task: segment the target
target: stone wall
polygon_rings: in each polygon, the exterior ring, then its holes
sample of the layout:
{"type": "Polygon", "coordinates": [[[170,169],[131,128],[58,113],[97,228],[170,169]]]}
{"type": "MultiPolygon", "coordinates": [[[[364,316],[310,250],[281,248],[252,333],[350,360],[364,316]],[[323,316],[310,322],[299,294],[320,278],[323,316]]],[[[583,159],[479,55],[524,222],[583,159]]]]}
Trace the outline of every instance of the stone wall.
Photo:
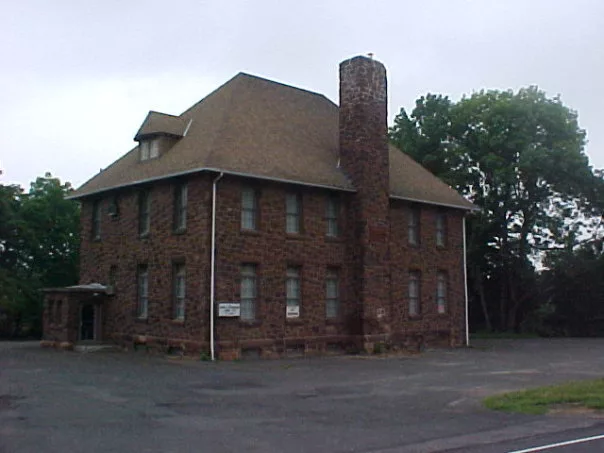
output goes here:
{"type": "MultiPolygon", "coordinates": [[[[330,193],[326,190],[225,176],[218,184],[217,213],[216,303],[239,301],[242,263],[257,264],[258,290],[256,322],[246,322],[236,318],[216,318],[216,348],[221,357],[239,357],[242,353],[270,357],[293,353],[311,354],[363,348],[366,337],[362,330],[350,235],[352,229],[348,215],[353,194],[341,193],[340,238],[326,237],[325,204],[330,193]],[[300,267],[302,287],[300,318],[286,318],[285,289],[287,265],[300,267]],[[255,186],[259,195],[258,231],[242,231],[241,226],[241,188],[255,186]],[[336,320],[327,319],[325,305],[325,273],[330,267],[339,271],[341,314],[336,320]],[[302,195],[302,233],[293,235],[285,233],[285,193],[295,191],[302,195]]],[[[82,238],[81,283],[109,283],[111,266],[116,266],[115,295],[106,299],[104,310],[103,337],[126,346],[142,345],[163,350],[175,348],[192,353],[209,351],[209,331],[211,182],[214,175],[196,175],[188,179],[187,231],[178,235],[172,231],[173,187],[183,180],[165,181],[152,187],[151,231],[145,239],[138,236],[137,213],[137,190],[129,189],[118,195],[120,214],[117,218],[104,214],[101,221],[101,241],[91,241],[91,200],[82,205],[82,238]],[[175,260],[186,264],[186,312],[184,321],[173,320],[172,264],[175,260]],[[139,263],[147,264],[149,271],[149,314],[146,320],[138,319],[136,313],[137,293],[136,276],[139,263]]],[[[389,293],[378,301],[386,311],[372,335],[372,344],[381,342],[408,349],[434,345],[460,345],[463,338],[464,315],[461,211],[448,209],[448,239],[446,247],[440,248],[435,245],[435,218],[439,208],[421,205],[421,246],[413,247],[407,244],[407,216],[410,203],[392,200],[389,214],[390,259],[387,274],[391,282],[389,293]],[[422,315],[411,320],[408,315],[408,273],[411,268],[422,271],[422,315]],[[438,269],[447,270],[449,277],[449,309],[444,316],[435,312],[435,276],[438,269]]],[[[104,213],[115,195],[107,194],[101,201],[104,213]]]]}

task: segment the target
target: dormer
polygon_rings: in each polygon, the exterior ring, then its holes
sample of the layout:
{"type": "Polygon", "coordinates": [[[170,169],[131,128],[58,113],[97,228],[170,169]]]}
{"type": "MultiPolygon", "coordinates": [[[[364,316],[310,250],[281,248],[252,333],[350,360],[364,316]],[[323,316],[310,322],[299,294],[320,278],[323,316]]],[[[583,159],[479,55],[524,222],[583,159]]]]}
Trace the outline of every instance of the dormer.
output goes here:
{"type": "Polygon", "coordinates": [[[180,117],[153,111],[150,111],[134,138],[134,140],[139,142],[139,161],[145,161],[157,158],[167,151],[181,138],[185,135],[191,122],[180,117]]]}

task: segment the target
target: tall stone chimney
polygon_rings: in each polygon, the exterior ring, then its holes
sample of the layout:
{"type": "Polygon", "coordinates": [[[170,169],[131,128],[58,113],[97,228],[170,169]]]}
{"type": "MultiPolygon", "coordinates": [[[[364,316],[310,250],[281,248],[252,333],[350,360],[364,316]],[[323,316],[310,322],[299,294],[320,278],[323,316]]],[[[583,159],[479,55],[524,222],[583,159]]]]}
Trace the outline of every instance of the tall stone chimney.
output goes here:
{"type": "Polygon", "coordinates": [[[340,160],[341,166],[358,190],[353,198],[350,214],[354,229],[352,257],[357,266],[355,270],[355,291],[360,308],[362,332],[366,348],[372,348],[374,341],[383,341],[383,336],[389,331],[390,301],[389,236],[389,161],[387,127],[387,79],[384,65],[370,58],[360,56],[341,62],[340,67],[340,97],[339,120],[340,160]]]}

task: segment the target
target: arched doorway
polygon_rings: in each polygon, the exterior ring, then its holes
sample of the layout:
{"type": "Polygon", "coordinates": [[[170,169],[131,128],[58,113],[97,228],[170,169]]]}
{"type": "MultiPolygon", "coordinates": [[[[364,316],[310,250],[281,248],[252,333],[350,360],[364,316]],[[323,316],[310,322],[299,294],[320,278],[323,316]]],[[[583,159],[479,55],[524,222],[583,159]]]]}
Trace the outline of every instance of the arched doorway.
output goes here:
{"type": "Polygon", "coordinates": [[[97,305],[91,302],[83,302],[80,308],[80,318],[79,341],[93,341],[97,340],[97,305]]]}

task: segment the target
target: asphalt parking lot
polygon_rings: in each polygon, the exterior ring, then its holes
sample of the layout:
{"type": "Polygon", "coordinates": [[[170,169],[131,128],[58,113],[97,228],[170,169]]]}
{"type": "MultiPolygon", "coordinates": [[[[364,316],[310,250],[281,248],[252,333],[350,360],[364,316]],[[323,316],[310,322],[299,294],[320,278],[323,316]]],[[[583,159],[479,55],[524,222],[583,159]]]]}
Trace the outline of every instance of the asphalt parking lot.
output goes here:
{"type": "MultiPolygon", "coordinates": [[[[150,356],[145,353],[72,353],[41,349],[34,343],[0,343],[0,453],[49,452],[237,452],[344,452],[389,453],[424,452],[510,452],[570,439],[604,434],[604,419],[596,414],[560,414],[544,416],[532,416],[491,412],[480,405],[481,398],[490,394],[575,379],[604,377],[604,339],[481,340],[468,349],[426,351],[423,355],[374,358],[347,356],[291,360],[212,363],[150,356]]],[[[555,453],[602,451],[602,444],[584,444],[554,449],[555,453]]]]}

